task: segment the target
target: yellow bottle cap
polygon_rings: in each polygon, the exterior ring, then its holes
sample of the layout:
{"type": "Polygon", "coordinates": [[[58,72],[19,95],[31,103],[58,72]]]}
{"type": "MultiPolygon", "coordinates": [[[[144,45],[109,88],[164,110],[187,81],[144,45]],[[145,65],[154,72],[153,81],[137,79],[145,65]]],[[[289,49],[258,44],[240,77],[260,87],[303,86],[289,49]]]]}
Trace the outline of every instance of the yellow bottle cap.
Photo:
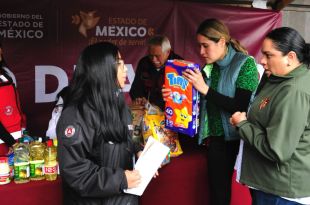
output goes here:
{"type": "Polygon", "coordinates": [[[53,144],[56,148],[58,145],[58,141],[55,137],[53,140],[53,144]]]}

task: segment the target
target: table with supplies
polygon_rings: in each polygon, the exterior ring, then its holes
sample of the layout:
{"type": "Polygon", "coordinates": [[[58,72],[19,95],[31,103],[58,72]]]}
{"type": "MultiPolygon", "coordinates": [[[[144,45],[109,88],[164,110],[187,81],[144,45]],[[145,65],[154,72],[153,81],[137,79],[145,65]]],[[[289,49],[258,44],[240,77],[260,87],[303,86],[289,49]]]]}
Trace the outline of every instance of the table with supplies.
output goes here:
{"type": "MultiPolygon", "coordinates": [[[[186,205],[190,204],[195,205],[205,204],[208,205],[208,198],[207,163],[206,148],[202,146],[198,146],[195,138],[180,138],[180,139],[184,153],[176,158],[172,158],[170,163],[166,165],[159,170],[159,176],[151,181],[143,194],[140,198],[140,205],[168,205],[173,204],[186,205]]],[[[33,205],[39,205],[44,203],[46,205],[62,205],[62,192],[61,179],[58,175],[57,181],[48,181],[44,180],[38,181],[33,181],[23,184],[15,184],[13,181],[8,184],[0,186],[0,190],[1,204],[20,205],[18,204],[33,205]]],[[[232,184],[232,200],[231,205],[251,205],[251,199],[247,188],[235,182],[232,184]]]]}

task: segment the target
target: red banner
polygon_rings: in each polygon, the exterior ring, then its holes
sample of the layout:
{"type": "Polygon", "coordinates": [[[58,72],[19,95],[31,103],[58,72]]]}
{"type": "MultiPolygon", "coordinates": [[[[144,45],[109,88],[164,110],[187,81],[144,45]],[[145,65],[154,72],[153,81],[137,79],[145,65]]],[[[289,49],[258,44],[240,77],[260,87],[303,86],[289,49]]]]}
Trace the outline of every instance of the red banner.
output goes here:
{"type": "Polygon", "coordinates": [[[117,0],[109,1],[82,0],[77,2],[72,0],[60,2],[52,0],[28,1],[21,0],[13,2],[2,2],[0,14],[0,36],[3,40],[4,55],[9,67],[17,79],[17,86],[21,96],[22,106],[27,116],[28,128],[33,135],[45,135],[54,102],[56,95],[63,87],[67,85],[71,77],[79,54],[86,45],[101,41],[109,41],[118,45],[129,70],[127,83],[124,91],[128,92],[134,77],[134,71],[140,58],[146,54],[146,42],[149,37],[155,34],[165,34],[170,38],[174,51],[186,59],[201,63],[195,35],[196,29],[201,21],[207,18],[217,18],[222,20],[229,26],[232,36],[240,41],[249,50],[250,54],[259,59],[260,55],[260,46],[265,34],[272,29],[281,25],[281,14],[267,10],[237,7],[221,6],[216,6],[212,4],[171,1],[156,1],[156,3],[140,0],[122,2],[117,0]]]}

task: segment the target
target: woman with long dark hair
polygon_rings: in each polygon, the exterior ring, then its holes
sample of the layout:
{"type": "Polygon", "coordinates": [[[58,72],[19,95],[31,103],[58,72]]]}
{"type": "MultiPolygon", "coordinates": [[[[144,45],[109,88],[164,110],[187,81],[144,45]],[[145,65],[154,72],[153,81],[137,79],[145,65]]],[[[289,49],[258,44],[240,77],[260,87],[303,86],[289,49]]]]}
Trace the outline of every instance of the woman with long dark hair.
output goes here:
{"type": "Polygon", "coordinates": [[[129,204],[134,205],[138,204],[138,199],[135,195],[124,194],[123,189],[136,187],[140,182],[140,176],[137,170],[133,170],[133,156],[139,152],[141,148],[134,145],[131,138],[131,116],[128,108],[125,102],[122,90],[125,84],[127,73],[127,69],[117,47],[110,43],[105,42],[88,46],[82,52],[80,56],[71,82],[68,91],[64,105],[64,109],[57,125],[57,135],[59,142],[59,156],[60,172],[63,179],[64,200],[64,204],[129,204]]]}

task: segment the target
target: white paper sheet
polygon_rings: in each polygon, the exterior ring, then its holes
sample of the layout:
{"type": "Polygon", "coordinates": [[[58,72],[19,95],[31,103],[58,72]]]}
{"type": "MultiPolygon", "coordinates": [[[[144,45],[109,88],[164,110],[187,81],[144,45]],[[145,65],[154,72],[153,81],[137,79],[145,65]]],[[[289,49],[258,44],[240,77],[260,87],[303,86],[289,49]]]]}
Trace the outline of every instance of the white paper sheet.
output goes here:
{"type": "Polygon", "coordinates": [[[135,164],[135,169],[139,171],[141,176],[141,182],[138,187],[125,190],[123,191],[126,193],[132,194],[136,195],[141,196],[152,178],[169,152],[169,148],[161,143],[157,141],[152,137],[149,137],[147,142],[141,155],[137,161],[136,166],[135,164]]]}

